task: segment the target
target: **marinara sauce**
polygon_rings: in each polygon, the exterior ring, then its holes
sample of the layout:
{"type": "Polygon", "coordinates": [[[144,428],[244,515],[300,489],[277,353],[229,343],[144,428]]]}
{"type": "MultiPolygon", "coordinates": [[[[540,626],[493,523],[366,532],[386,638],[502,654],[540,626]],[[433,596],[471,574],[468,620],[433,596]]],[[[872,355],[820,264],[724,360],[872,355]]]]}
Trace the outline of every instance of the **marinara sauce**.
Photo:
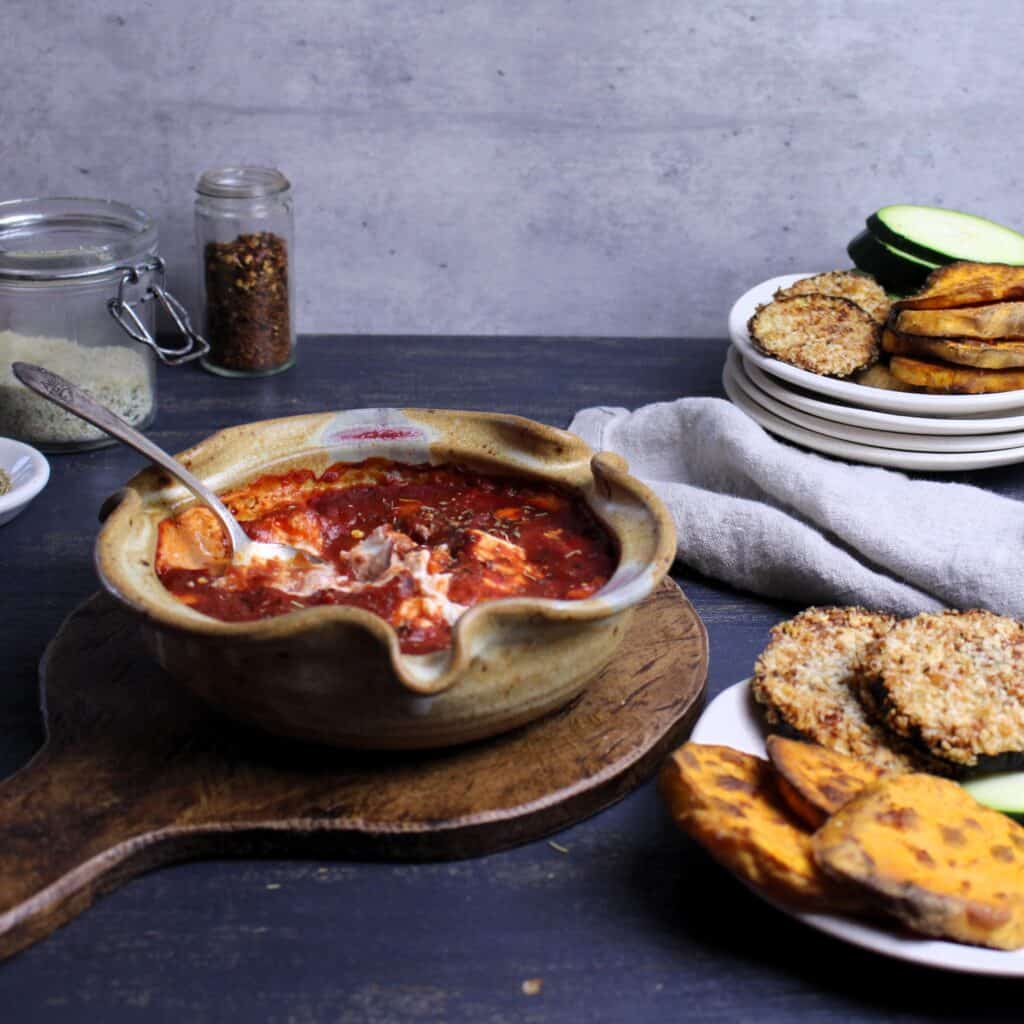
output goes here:
{"type": "Polygon", "coordinates": [[[593,595],[613,574],[617,559],[613,538],[580,499],[549,484],[521,477],[487,475],[452,465],[411,465],[371,458],[359,463],[336,463],[318,476],[308,469],[266,476],[222,497],[252,539],[286,543],[325,558],[327,566],[268,561],[243,566],[232,564],[218,523],[208,510],[198,506],[160,524],[156,564],[157,576],[174,595],[198,611],[223,621],[250,621],[313,606],[331,604],[361,607],[385,619],[396,629],[403,652],[428,653],[449,646],[453,621],[467,608],[485,600],[513,595],[576,600],[593,595]]]}

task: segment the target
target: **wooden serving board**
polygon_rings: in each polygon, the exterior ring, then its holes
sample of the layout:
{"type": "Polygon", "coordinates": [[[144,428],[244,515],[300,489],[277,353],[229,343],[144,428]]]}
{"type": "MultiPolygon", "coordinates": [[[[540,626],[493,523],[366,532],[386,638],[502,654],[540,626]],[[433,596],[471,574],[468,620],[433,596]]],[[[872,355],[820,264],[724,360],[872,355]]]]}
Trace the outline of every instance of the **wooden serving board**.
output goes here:
{"type": "Polygon", "coordinates": [[[439,752],[359,753],[278,740],[226,721],[173,681],[147,656],[136,622],[106,596],[94,595],[69,617],[43,657],[41,681],[48,742],[27,766],[0,786],[0,957],[9,955],[43,937],[84,910],[99,895],[151,867],[192,858],[254,854],[421,859],[454,858],[482,854],[548,835],[610,805],[652,774],[693,722],[701,702],[708,668],[707,637],[699,617],[676,585],[667,579],[638,611],[618,655],[572,704],[540,721],[492,740],[439,752]]]}

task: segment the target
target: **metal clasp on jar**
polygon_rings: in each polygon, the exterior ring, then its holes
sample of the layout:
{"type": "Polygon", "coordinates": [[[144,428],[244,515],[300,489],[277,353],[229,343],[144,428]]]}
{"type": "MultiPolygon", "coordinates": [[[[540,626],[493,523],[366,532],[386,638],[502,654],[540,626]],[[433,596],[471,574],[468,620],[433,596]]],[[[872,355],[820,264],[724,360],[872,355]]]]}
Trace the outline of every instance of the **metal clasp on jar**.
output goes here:
{"type": "Polygon", "coordinates": [[[164,288],[165,264],[162,258],[155,256],[143,263],[117,268],[122,273],[116,297],[108,301],[108,309],[112,316],[133,339],[150,347],[165,365],[177,365],[197,359],[209,352],[210,345],[192,326],[187,313],[182,304],[164,288]],[[135,307],[154,298],[168,314],[185,339],[184,344],[176,348],[161,346],[136,313],[135,307]],[[127,297],[128,288],[142,287],[142,294],[133,300],[127,297]]]}

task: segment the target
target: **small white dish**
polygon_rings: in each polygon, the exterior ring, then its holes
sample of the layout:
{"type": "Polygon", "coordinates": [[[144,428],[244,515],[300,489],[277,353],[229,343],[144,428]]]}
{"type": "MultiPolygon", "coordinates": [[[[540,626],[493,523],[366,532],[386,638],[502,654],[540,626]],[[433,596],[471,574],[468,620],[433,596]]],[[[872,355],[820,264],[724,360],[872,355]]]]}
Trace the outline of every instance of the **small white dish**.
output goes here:
{"type": "Polygon", "coordinates": [[[1024,390],[981,395],[939,395],[901,392],[863,386],[851,382],[818,375],[764,355],[754,348],[746,324],[759,306],[771,301],[776,291],[812,274],[791,274],[770,279],[750,289],[739,298],[731,309],[728,320],[730,337],[743,356],[765,372],[808,390],[856,406],[918,416],[960,416],[992,413],[1012,409],[1024,412],[1024,390]]]}
{"type": "Polygon", "coordinates": [[[49,464],[45,457],[33,447],[18,441],[0,437],[0,467],[10,480],[10,490],[0,495],[0,525],[7,523],[24,510],[46,485],[50,471],[49,464]]]}
{"type": "Polygon", "coordinates": [[[743,360],[735,348],[730,348],[727,360],[727,366],[734,382],[749,398],[768,411],[791,423],[830,437],[876,447],[914,452],[963,453],[998,451],[1024,446],[1024,431],[995,434],[975,434],[952,436],[902,433],[856,426],[833,421],[802,412],[774,398],[756,385],[748,374],[743,360]]]}
{"type": "Polygon", "coordinates": [[[921,452],[879,447],[836,438],[800,426],[771,412],[746,395],[736,382],[727,362],[723,370],[723,385],[730,400],[753,420],[774,435],[815,451],[852,462],[911,471],[930,472],[945,472],[982,469],[1024,462],[1024,446],[995,451],[965,452],[921,452]]]}
{"type": "MultiPolygon", "coordinates": [[[[1024,977],[1024,950],[1002,951],[916,937],[908,933],[832,914],[797,912],[775,901],[765,899],[779,910],[811,927],[854,945],[891,957],[953,971],[1008,977],[1024,977]]],[[[766,757],[765,738],[766,734],[752,696],[748,679],[735,684],[718,695],[707,707],[692,732],[690,740],[697,743],[725,745],[756,756],[766,757]]]]}
{"type": "Polygon", "coordinates": [[[791,407],[818,417],[869,429],[938,436],[961,436],[973,434],[994,434],[1024,431],[1024,413],[1011,410],[998,416],[930,417],[902,415],[852,406],[831,400],[815,398],[792,385],[765,373],[753,362],[742,359],[743,367],[750,381],[762,391],[791,407]]]}

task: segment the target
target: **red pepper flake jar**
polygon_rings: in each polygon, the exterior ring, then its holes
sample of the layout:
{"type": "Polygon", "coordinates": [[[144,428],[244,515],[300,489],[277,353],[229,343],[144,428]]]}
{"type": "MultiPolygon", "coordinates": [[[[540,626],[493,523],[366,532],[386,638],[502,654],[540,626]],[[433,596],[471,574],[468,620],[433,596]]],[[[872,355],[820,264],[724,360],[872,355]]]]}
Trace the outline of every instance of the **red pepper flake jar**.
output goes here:
{"type": "Polygon", "coordinates": [[[199,288],[205,316],[205,336],[211,348],[201,363],[210,372],[233,377],[266,376],[284,371],[295,362],[293,244],[293,213],[290,182],[280,171],[271,168],[244,166],[207,170],[198,178],[195,210],[199,272],[199,288]]]}

